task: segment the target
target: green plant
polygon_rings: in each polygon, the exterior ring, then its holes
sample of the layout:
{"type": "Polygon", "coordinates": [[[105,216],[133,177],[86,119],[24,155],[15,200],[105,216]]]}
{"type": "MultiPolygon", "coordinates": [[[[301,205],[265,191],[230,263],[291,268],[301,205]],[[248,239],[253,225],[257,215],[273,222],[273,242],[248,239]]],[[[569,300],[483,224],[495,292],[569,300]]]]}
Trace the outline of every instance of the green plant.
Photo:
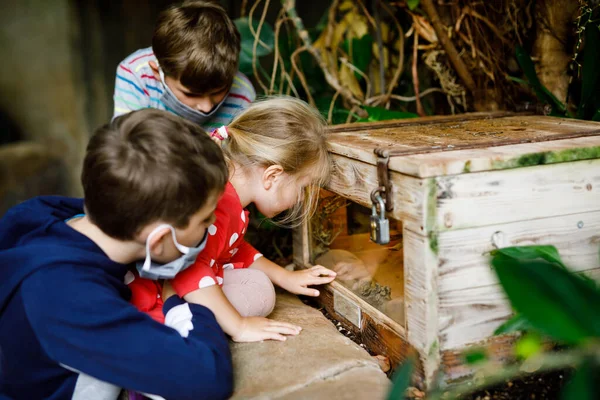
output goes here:
{"type": "MultiPolygon", "coordinates": [[[[428,399],[448,398],[455,399],[472,392],[508,379],[513,379],[527,371],[543,372],[553,370],[575,368],[575,373],[561,394],[563,399],[600,399],[600,392],[595,381],[600,375],[600,289],[594,280],[568,270],[554,246],[505,247],[492,253],[492,265],[509,300],[517,315],[499,327],[496,333],[503,334],[519,331],[524,332],[514,345],[514,353],[519,361],[499,369],[485,369],[486,355],[485,350],[472,350],[465,355],[465,362],[483,364],[481,371],[493,371],[477,381],[460,384],[444,392],[434,389],[428,399]],[[564,345],[561,351],[543,350],[547,341],[564,345]]],[[[397,394],[407,387],[398,385],[392,389],[397,394]]],[[[394,399],[400,399],[400,395],[395,395],[394,399]]]]}
{"type": "MultiPolygon", "coordinates": [[[[272,1],[255,1],[248,15],[235,21],[242,38],[242,49],[240,57],[240,71],[252,75],[257,87],[265,94],[286,94],[301,98],[315,106],[330,123],[366,122],[415,117],[414,113],[404,111],[407,104],[441,89],[431,88],[422,92],[417,96],[405,96],[412,93],[412,88],[399,84],[404,67],[404,28],[397,19],[395,8],[386,2],[376,1],[369,6],[361,1],[333,0],[315,27],[305,27],[303,20],[299,17],[293,0],[280,0],[281,8],[273,27],[265,21],[266,12],[272,1]]],[[[408,9],[413,10],[419,5],[419,0],[406,2],[408,9]]],[[[430,103],[424,103],[424,109],[431,111],[430,103]]]]}

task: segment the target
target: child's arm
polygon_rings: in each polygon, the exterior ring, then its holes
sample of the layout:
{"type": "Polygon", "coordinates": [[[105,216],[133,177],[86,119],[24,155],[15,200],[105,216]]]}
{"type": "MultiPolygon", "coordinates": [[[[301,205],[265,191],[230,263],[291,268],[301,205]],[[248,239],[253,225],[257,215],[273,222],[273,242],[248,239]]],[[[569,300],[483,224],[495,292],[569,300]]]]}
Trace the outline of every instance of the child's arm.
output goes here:
{"type": "Polygon", "coordinates": [[[237,342],[253,342],[271,339],[275,340],[286,341],[286,335],[297,335],[302,329],[298,326],[283,322],[273,320],[261,317],[242,317],[225,296],[221,288],[217,285],[213,285],[205,288],[196,290],[185,295],[184,300],[194,304],[200,304],[210,309],[214,314],[221,328],[237,342]]]}
{"type": "Polygon", "coordinates": [[[102,381],[141,392],[159,395],[169,399],[196,399],[200,398],[225,399],[231,395],[233,384],[232,364],[228,341],[209,309],[198,305],[184,303],[179,297],[172,297],[165,301],[164,308],[167,326],[158,323],[129,304],[114,288],[106,286],[102,280],[85,276],[80,277],[75,267],[54,267],[35,274],[23,282],[22,290],[26,316],[40,343],[52,360],[72,370],[80,371],[102,381]]]}
{"type": "Polygon", "coordinates": [[[294,271],[289,271],[272,262],[264,257],[260,257],[251,264],[250,268],[258,269],[266,274],[273,283],[290,292],[295,294],[311,296],[315,297],[319,295],[319,291],[308,287],[312,285],[321,285],[329,283],[335,279],[337,273],[322,266],[315,266],[309,269],[294,271]]]}

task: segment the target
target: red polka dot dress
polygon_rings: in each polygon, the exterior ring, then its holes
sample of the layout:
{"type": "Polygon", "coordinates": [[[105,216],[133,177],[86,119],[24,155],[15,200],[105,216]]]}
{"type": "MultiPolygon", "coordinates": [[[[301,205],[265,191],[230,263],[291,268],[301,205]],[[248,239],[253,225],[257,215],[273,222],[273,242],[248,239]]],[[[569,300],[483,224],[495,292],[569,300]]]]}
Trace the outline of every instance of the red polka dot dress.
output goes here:
{"type": "MultiPolygon", "coordinates": [[[[181,297],[195,290],[215,285],[222,286],[224,270],[242,268],[247,268],[262,255],[243,239],[249,222],[249,212],[242,207],[239,197],[233,186],[228,183],[215,211],[216,219],[215,223],[208,228],[208,236],[205,249],[199,254],[195,263],[177,275],[171,282],[177,294],[181,297]]],[[[160,322],[164,322],[162,315],[161,285],[157,282],[144,279],[135,274],[135,278],[129,283],[132,294],[132,303],[142,311],[147,313],[160,322]]]]}

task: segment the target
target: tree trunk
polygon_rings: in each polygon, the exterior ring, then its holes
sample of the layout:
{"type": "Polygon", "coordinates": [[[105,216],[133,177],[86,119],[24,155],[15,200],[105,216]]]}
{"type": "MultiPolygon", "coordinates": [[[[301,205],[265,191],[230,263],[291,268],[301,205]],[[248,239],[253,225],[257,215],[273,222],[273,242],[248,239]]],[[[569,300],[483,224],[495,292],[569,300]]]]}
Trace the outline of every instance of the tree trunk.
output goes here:
{"type": "Polygon", "coordinates": [[[569,45],[569,39],[573,32],[573,24],[577,16],[578,8],[578,2],[573,0],[537,0],[536,7],[536,15],[538,22],[536,38],[534,45],[533,54],[538,60],[537,71],[541,83],[549,89],[559,101],[566,102],[569,81],[568,66],[572,59],[572,49],[569,45]]]}

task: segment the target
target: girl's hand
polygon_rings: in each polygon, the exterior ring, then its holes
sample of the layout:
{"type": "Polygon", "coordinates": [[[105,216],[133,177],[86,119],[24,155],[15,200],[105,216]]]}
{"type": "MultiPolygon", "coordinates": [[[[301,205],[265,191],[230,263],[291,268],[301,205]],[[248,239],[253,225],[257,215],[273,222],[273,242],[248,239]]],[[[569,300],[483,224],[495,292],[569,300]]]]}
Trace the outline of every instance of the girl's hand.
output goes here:
{"type": "Polygon", "coordinates": [[[302,329],[301,327],[288,323],[269,319],[262,317],[244,317],[242,320],[242,325],[236,334],[231,339],[236,342],[256,342],[266,340],[275,340],[284,341],[288,338],[284,335],[294,336],[299,334],[302,329]]]}
{"type": "Polygon", "coordinates": [[[284,279],[280,282],[280,286],[290,292],[296,294],[316,297],[320,294],[318,290],[307,287],[311,285],[322,285],[332,282],[336,276],[336,272],[319,265],[318,265],[308,269],[289,272],[284,279]]]}

